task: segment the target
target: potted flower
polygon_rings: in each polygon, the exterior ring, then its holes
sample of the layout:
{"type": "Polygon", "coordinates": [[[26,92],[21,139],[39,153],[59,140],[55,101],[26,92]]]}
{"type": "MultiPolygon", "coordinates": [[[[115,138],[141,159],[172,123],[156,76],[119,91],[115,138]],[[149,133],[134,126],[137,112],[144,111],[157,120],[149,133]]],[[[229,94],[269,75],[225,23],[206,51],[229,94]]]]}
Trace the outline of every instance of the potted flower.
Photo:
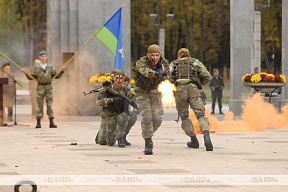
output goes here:
{"type": "Polygon", "coordinates": [[[285,85],[286,83],[286,79],[284,75],[269,74],[263,72],[259,74],[247,74],[242,77],[243,85],[245,86],[256,87],[280,87],[285,85]]]}

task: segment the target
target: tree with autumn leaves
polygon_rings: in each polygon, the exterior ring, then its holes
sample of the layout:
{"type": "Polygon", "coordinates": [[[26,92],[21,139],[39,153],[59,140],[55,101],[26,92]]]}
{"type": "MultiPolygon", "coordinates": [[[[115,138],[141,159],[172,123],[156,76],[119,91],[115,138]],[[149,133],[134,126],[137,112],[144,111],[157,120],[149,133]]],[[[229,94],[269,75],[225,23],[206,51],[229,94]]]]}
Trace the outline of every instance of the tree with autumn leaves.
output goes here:
{"type": "MultiPolygon", "coordinates": [[[[131,4],[131,66],[140,57],[146,54],[146,48],[151,44],[158,43],[158,28],[152,26],[152,22],[149,16],[152,13],[161,14],[160,22],[164,24],[169,24],[166,14],[171,13],[175,15],[171,27],[165,27],[165,56],[170,62],[176,58],[177,52],[180,48],[185,47],[189,49],[192,56],[201,60],[210,71],[214,68],[219,68],[221,73],[226,73],[229,78],[230,58],[230,0],[147,0],[143,1],[139,0],[130,0],[131,4]]],[[[12,55],[17,52],[17,56],[13,57],[18,64],[27,66],[32,65],[33,56],[37,55],[38,51],[46,48],[46,19],[46,12],[47,0],[0,0],[0,50],[8,50],[7,54],[12,55]]],[[[262,69],[266,69],[268,72],[281,73],[281,52],[282,0],[271,0],[270,7],[261,9],[262,31],[262,69]]],[[[267,5],[267,0],[255,0],[255,4],[267,5]]],[[[154,22],[159,23],[159,19],[154,22]]]]}

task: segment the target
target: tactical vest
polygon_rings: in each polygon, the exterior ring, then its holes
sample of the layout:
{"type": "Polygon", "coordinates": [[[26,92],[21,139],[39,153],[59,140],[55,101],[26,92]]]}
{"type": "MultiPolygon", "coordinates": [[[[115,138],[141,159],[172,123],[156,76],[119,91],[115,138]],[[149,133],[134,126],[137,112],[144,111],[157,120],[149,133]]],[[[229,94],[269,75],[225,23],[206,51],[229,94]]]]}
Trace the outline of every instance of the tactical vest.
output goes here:
{"type": "MultiPolygon", "coordinates": [[[[144,89],[149,90],[157,89],[158,86],[161,82],[162,81],[158,78],[148,78],[144,76],[135,69],[133,70],[134,72],[134,77],[136,85],[137,86],[144,89]]],[[[157,70],[160,66],[159,67],[159,63],[161,64],[161,60],[162,60],[161,58],[158,64],[156,65],[157,67],[155,71],[157,71],[157,70]]]]}
{"type": "Polygon", "coordinates": [[[193,84],[196,84],[199,89],[203,89],[202,88],[200,80],[200,77],[199,77],[197,72],[195,71],[195,67],[193,63],[196,59],[194,58],[190,58],[186,60],[177,59],[179,60],[173,61],[173,62],[175,66],[176,76],[174,76],[175,81],[179,79],[190,79],[193,84]]]}
{"type": "MultiPolygon", "coordinates": [[[[107,107],[103,107],[103,109],[108,111],[112,113],[113,113],[117,112],[115,113],[119,114],[123,112],[124,112],[124,102],[125,101],[121,102],[121,104],[116,105],[115,103],[111,102],[107,107]]],[[[113,98],[118,96],[114,95],[111,93],[107,91],[108,97],[109,98],[113,98]]],[[[126,91],[125,94],[126,96],[126,91]]]]}
{"type": "Polygon", "coordinates": [[[175,65],[175,69],[177,72],[177,79],[190,79],[192,80],[197,74],[195,72],[195,67],[193,63],[196,59],[194,58],[190,58],[186,60],[181,60],[179,59],[173,62],[175,65]]]}

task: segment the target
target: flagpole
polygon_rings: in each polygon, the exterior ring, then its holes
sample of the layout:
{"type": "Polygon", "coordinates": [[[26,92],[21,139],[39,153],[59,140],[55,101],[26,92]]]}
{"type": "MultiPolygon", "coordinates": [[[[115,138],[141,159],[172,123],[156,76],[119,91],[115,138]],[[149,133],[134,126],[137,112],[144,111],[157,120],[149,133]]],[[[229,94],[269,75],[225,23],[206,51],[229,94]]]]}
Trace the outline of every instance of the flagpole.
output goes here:
{"type": "Polygon", "coordinates": [[[125,7],[127,5],[128,1],[129,0],[127,0],[122,4],[121,8],[125,7]]]}
{"type": "MultiPolygon", "coordinates": [[[[66,66],[81,52],[79,51],[82,51],[85,47],[95,36],[96,35],[94,35],[92,36],[91,36],[89,40],[74,54],[69,60],[66,64],[63,65],[66,66]]],[[[50,80],[52,81],[61,73],[62,69],[50,80]]]]}
{"type": "MultiPolygon", "coordinates": [[[[95,33],[80,49],[74,54],[64,66],[66,66],[81,52],[79,51],[83,51],[81,50],[84,49],[87,44],[95,37],[95,33]]],[[[52,81],[61,73],[62,69],[54,76],[53,77],[51,80],[52,81]]],[[[125,7],[127,5],[128,1],[129,0],[127,0],[122,4],[121,8],[125,7]]]]}
{"type": "MultiPolygon", "coordinates": [[[[1,55],[13,64],[22,71],[22,68],[14,62],[4,54],[1,52],[0,53],[1,55]]],[[[35,81],[38,82],[35,78],[28,73],[27,72],[23,72],[35,81]]]]}

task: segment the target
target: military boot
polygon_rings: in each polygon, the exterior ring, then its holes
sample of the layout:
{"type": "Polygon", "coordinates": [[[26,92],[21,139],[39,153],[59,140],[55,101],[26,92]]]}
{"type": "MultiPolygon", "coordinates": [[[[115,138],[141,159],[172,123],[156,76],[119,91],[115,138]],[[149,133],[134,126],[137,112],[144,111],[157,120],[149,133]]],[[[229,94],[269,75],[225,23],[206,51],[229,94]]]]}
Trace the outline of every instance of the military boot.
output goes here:
{"type": "Polygon", "coordinates": [[[126,134],[123,138],[124,142],[126,146],[131,146],[131,143],[126,140],[126,136],[127,136],[126,134]]]}
{"type": "Polygon", "coordinates": [[[209,131],[205,130],[203,133],[204,137],[205,147],[206,147],[206,151],[213,151],[213,146],[209,135],[209,131]]]}
{"type": "Polygon", "coordinates": [[[57,125],[54,124],[53,118],[48,119],[50,120],[50,123],[49,128],[57,128],[57,125]]]}
{"type": "Polygon", "coordinates": [[[122,137],[118,139],[118,147],[121,148],[125,148],[124,138],[122,137]]]}
{"type": "Polygon", "coordinates": [[[187,146],[191,148],[199,148],[199,143],[197,138],[195,134],[194,136],[191,136],[191,141],[189,141],[187,142],[187,146]]]}
{"type": "Polygon", "coordinates": [[[145,155],[152,155],[153,153],[152,149],[153,151],[153,142],[151,137],[149,138],[145,138],[145,152],[144,150],[145,155]]]}
{"type": "Polygon", "coordinates": [[[41,119],[37,119],[37,124],[35,128],[41,128],[41,119]]]}
{"type": "Polygon", "coordinates": [[[211,113],[211,114],[215,114],[214,108],[211,113]]]}

